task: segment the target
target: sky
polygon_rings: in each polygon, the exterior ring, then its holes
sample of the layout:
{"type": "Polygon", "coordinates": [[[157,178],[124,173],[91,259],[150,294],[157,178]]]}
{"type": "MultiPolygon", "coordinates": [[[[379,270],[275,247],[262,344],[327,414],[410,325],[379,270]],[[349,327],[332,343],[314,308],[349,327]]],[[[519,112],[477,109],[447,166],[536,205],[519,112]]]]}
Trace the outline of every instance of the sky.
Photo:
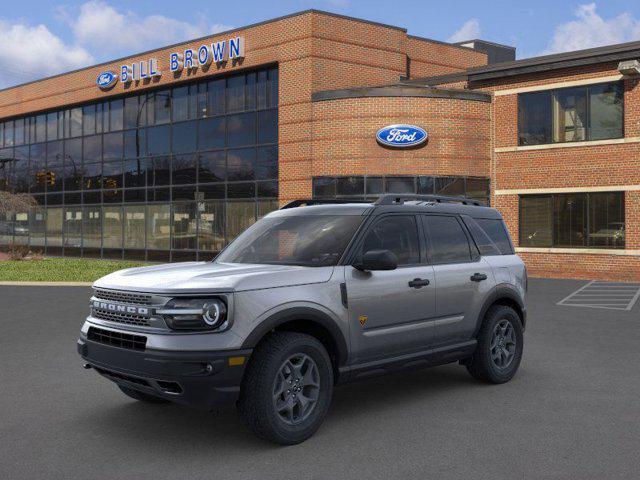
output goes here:
{"type": "Polygon", "coordinates": [[[519,58],[625,42],[640,39],[640,0],[604,0],[592,1],[539,0],[533,1],[503,0],[486,1],[472,0],[455,0],[448,9],[447,2],[426,0],[273,0],[199,1],[185,0],[91,0],[77,1],[55,0],[3,0],[0,12],[0,88],[18,84],[170,44],[312,8],[338,13],[406,28],[410,34],[451,42],[478,38],[515,46],[519,58]]]}

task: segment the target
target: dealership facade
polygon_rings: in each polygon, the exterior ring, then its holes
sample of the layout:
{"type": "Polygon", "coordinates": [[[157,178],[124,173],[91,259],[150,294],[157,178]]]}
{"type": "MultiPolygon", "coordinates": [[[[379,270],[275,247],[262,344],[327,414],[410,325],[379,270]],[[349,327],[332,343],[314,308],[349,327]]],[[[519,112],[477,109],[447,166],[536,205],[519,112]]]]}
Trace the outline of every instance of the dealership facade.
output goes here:
{"type": "Polygon", "coordinates": [[[368,199],[387,192],[465,196],[493,205],[502,212],[517,249],[533,275],[640,280],[640,78],[633,60],[640,59],[640,42],[515,61],[515,49],[475,39],[456,45],[410,35],[401,28],[310,10],[0,91],[0,189],[31,195],[37,207],[0,216],[0,245],[23,244],[57,255],[173,261],[208,259],[256,219],[288,201],[300,198],[368,199]],[[413,126],[426,133],[427,141],[413,148],[397,148],[375,138],[382,128],[399,124],[413,126]]]}

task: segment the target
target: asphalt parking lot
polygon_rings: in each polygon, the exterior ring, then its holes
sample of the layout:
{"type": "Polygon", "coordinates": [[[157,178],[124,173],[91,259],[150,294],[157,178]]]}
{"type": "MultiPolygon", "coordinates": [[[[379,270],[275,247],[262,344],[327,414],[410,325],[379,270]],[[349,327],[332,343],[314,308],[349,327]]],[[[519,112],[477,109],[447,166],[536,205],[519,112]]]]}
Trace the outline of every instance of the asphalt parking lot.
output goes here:
{"type": "Polygon", "coordinates": [[[305,443],[291,447],[277,447],[253,438],[231,411],[216,416],[172,405],[147,405],[131,400],[94,372],[83,370],[75,348],[76,336],[88,306],[89,289],[76,287],[0,287],[0,363],[0,477],[10,479],[225,479],[387,479],[617,479],[638,478],[640,434],[640,304],[628,311],[569,307],[555,304],[588,282],[532,279],[530,283],[528,328],[525,337],[525,352],[520,371],[511,383],[495,387],[476,383],[461,366],[453,365],[384,377],[337,388],[332,409],[321,431],[305,443]]]}

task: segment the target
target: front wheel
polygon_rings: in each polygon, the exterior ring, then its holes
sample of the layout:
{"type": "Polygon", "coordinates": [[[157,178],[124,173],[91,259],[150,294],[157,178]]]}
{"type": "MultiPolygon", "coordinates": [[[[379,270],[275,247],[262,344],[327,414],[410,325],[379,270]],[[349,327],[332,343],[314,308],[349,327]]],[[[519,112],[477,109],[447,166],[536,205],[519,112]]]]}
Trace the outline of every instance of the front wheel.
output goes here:
{"type": "Polygon", "coordinates": [[[468,371],[475,379],[496,384],[504,383],[512,379],[518,369],[523,354],[523,333],[520,318],[512,308],[502,305],[495,305],[488,310],[483,321],[478,337],[478,347],[466,366],[468,371]]]}
{"type": "Polygon", "coordinates": [[[262,341],[253,353],[242,383],[240,398],[238,404],[239,413],[249,428],[259,437],[283,445],[297,444],[311,437],[321,425],[328,411],[332,396],[333,382],[333,372],[331,360],[322,344],[315,337],[295,332],[274,332],[262,341]]]}

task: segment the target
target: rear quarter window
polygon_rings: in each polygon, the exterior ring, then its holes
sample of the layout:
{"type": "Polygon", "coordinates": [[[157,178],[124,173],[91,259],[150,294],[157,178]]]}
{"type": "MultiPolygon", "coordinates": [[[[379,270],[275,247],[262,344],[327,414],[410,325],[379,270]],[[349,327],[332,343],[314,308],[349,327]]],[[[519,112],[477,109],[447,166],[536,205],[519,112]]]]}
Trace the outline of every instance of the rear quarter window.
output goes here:
{"type": "Polygon", "coordinates": [[[476,218],[475,221],[498,249],[501,255],[510,255],[514,253],[512,244],[508,235],[504,222],[500,219],[488,219],[476,218]]]}

